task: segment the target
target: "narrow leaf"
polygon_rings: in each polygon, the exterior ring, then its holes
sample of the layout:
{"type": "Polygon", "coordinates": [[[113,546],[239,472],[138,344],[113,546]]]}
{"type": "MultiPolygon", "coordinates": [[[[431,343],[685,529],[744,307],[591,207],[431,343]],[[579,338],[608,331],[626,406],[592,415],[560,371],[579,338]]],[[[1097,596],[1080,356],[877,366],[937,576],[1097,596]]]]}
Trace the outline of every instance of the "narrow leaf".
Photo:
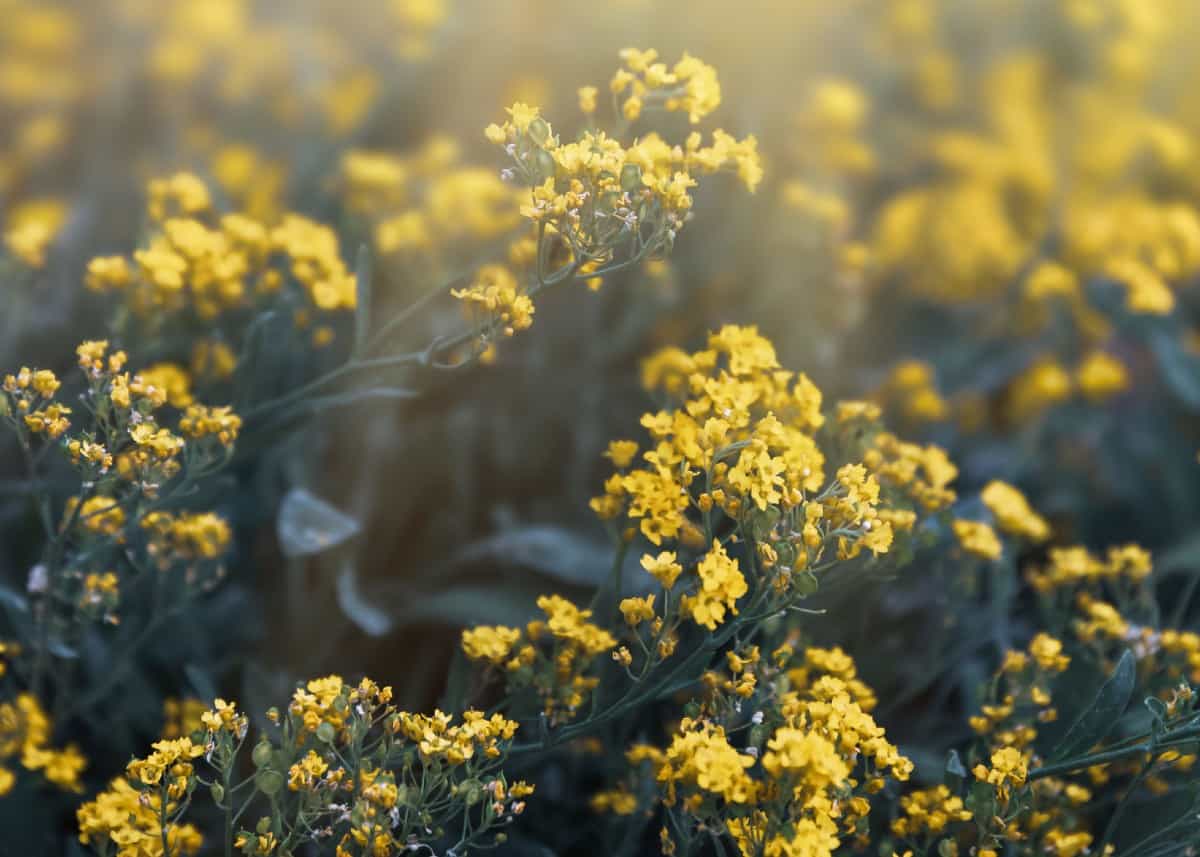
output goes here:
{"type": "Polygon", "coordinates": [[[1086,751],[1104,739],[1113,729],[1128,705],[1134,688],[1136,673],[1135,659],[1131,651],[1126,650],[1120,659],[1114,672],[1101,687],[1092,703],[1079,716],[1049,756],[1049,761],[1057,761],[1075,756],[1086,751]]]}

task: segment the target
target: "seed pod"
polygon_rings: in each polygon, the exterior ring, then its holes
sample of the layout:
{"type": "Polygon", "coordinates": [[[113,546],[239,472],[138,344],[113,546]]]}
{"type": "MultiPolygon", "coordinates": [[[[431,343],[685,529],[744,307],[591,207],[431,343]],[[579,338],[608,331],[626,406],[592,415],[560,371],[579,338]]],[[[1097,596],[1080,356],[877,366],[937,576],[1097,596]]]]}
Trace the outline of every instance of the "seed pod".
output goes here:
{"type": "Polygon", "coordinates": [[[316,735],[319,740],[325,743],[332,743],[336,735],[336,731],[333,725],[328,722],[322,722],[316,731],[316,735]]]}
{"type": "Polygon", "coordinates": [[[261,740],[254,748],[252,755],[252,761],[256,767],[262,768],[268,765],[272,759],[273,749],[270,743],[265,740],[261,740]]]}
{"type": "Polygon", "coordinates": [[[211,796],[215,803],[220,804],[222,803],[225,793],[224,787],[219,783],[213,783],[210,789],[211,796]]]}
{"type": "Polygon", "coordinates": [[[256,826],[256,833],[264,835],[269,833],[271,828],[271,819],[265,816],[260,818],[256,826]]]}
{"type": "Polygon", "coordinates": [[[938,845],[938,851],[939,857],[957,857],[958,853],[958,849],[957,842],[952,839],[943,839],[938,845]]]}
{"type": "Polygon", "coordinates": [[[469,779],[460,784],[459,793],[464,799],[467,806],[472,806],[478,803],[484,797],[484,790],[481,782],[476,779],[469,779]]]}
{"type": "Polygon", "coordinates": [[[283,775],[276,771],[268,769],[262,769],[255,776],[255,783],[257,788],[264,794],[268,796],[273,796],[279,792],[283,785],[284,781],[283,775]]]}
{"type": "Polygon", "coordinates": [[[620,186],[624,191],[631,192],[641,187],[641,181],[642,175],[640,166],[632,163],[628,163],[622,166],[620,177],[620,186]]]}

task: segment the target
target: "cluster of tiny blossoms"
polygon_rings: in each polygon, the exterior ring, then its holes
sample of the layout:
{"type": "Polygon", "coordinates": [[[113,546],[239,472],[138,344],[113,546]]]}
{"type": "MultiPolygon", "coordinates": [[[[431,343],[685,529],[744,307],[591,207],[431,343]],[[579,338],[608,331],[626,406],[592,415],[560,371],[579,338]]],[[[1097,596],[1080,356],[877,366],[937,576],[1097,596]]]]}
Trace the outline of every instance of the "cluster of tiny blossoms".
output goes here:
{"type": "MultiPolygon", "coordinates": [[[[73,792],[81,792],[83,787],[80,777],[88,762],[74,744],[59,749],[51,746],[51,721],[35,696],[26,692],[18,694],[13,701],[0,702],[0,798],[11,792],[17,780],[17,775],[9,764],[14,759],[25,771],[38,772],[48,782],[62,789],[73,792]]],[[[14,644],[4,644],[5,656],[13,654],[14,644]]]]}
{"type": "Polygon", "coordinates": [[[752,329],[729,326],[710,336],[707,349],[691,354],[670,348],[647,360],[643,380],[648,389],[665,394],[673,405],[641,418],[652,440],[637,464],[639,445],[631,441],[615,441],[607,452],[617,469],[591,506],[602,519],[615,521],[626,539],[638,532],[657,548],[675,548],[645,555],[641,564],[689,619],[712,630],[738,609],[737,603],[752,581],[756,596],[782,602],[803,593],[828,562],[855,558],[865,551],[877,556],[888,553],[895,538],[909,534],[919,514],[939,511],[955,499],[948,485],[958,472],[939,449],[908,444],[876,427],[877,409],[865,403],[843,402],[830,426],[826,424],[820,390],[805,376],[780,369],[772,344],[752,329]],[[857,436],[859,460],[828,461],[822,439],[857,436]],[[700,561],[685,575],[683,550],[700,554],[700,561]]]}
{"type": "MultiPolygon", "coordinates": [[[[122,597],[149,587],[157,592],[160,609],[213,584],[223,573],[222,561],[232,539],[229,524],[214,512],[163,507],[182,487],[218,470],[229,460],[242,423],[229,407],[207,408],[191,399],[185,372],[169,364],[157,364],[143,374],[127,372],[128,356],[105,341],[87,341],[76,349],[83,384],[64,383],[50,370],[24,368],[0,382],[0,413],[24,454],[45,539],[41,560],[29,571],[27,590],[32,599],[35,631],[24,648],[22,678],[32,692],[19,692],[13,702],[0,702],[0,717],[5,723],[6,756],[19,753],[23,767],[67,788],[78,789],[84,759],[73,746],[60,751],[48,747],[51,723],[40,707],[39,698],[52,702],[56,713],[66,708],[69,700],[55,659],[70,658],[92,622],[119,623],[122,597]],[[79,486],[62,504],[59,516],[40,483],[48,456],[57,453],[79,486]],[[65,389],[78,393],[72,406],[65,404],[65,389]]],[[[13,774],[5,768],[4,789],[12,788],[13,774]]],[[[134,796],[127,793],[117,801],[125,809],[134,796]]]]}
{"type": "Polygon", "coordinates": [[[613,441],[607,453],[617,470],[591,505],[600,517],[615,524],[622,550],[640,535],[660,551],[644,553],[640,565],[662,592],[623,599],[618,605],[630,645],[618,646],[617,636],[590,622],[592,614],[555,595],[537,601],[548,617],[521,629],[484,625],[463,632],[462,645],[467,657],[500,670],[512,692],[533,686],[552,723],[572,716],[599,680],[586,672],[594,657],[607,652],[637,682],[674,655],[682,634],[694,628],[714,633],[736,619],[751,624],[787,608],[817,589],[818,575],[836,562],[888,553],[898,533],[907,538],[919,515],[940,510],[955,499],[948,485],[957,472],[939,449],[908,444],[885,432],[868,431],[878,413],[864,403],[843,403],[833,431],[862,438],[861,460],[837,465],[833,478],[816,434],[825,426],[820,392],[809,379],[780,369],[771,343],[751,328],[726,327],[710,336],[708,349],[689,355],[675,348],[651,358],[646,367],[646,386],[679,402],[671,408],[642,417],[653,442],[636,468],[637,442],[613,441]]]}
{"type": "MultiPolygon", "coordinates": [[[[584,279],[590,288],[598,288],[606,275],[648,257],[666,254],[689,217],[697,175],[733,170],[752,193],[763,177],[754,137],[740,141],[718,128],[707,146],[700,132],[692,132],[682,145],[669,143],[654,131],[624,143],[629,126],[649,106],[686,112],[694,125],[720,105],[720,89],[714,68],[686,54],[670,71],[656,60],[657,52],[628,49],[620,54],[625,65],[612,80],[613,99],[625,94],[619,126],[611,135],[595,126],[597,88],[589,86],[579,89],[580,108],[590,122],[574,141],[562,141],[536,107],[518,102],[508,108],[508,121],[487,126],[488,140],[503,147],[514,165],[502,172],[505,179],[529,188],[518,213],[534,227],[534,239],[520,239],[510,246],[508,266],[487,265],[472,284],[453,293],[486,322],[499,327],[508,335],[530,325],[534,309],[531,296],[537,290],[574,277],[584,279]]],[[[380,225],[380,236],[412,232],[415,221],[380,225]]]]}
{"type": "Polygon", "coordinates": [[[66,501],[60,522],[52,523],[48,506],[43,506],[46,531],[86,551],[87,564],[69,562],[43,563],[30,578],[30,590],[51,600],[55,608],[116,621],[122,575],[117,570],[130,561],[132,545],[144,546],[146,558],[162,571],[183,567],[190,584],[209,577],[232,538],[228,524],[213,512],[156,509],[183,480],[196,480],[227,462],[241,427],[241,420],[229,407],[206,407],[191,398],[187,372],[171,364],[158,364],[139,374],[126,371],[127,353],[111,349],[107,341],[87,341],[78,346],[77,355],[85,384],[74,408],[64,404],[60,381],[52,371],[26,368],[5,377],[0,387],[0,410],[32,463],[54,447],[78,474],[79,492],[66,501]]]}
{"type": "MultiPolygon", "coordinates": [[[[297,327],[309,327],[318,316],[353,309],[356,303],[355,277],[343,261],[336,233],[330,228],[298,214],[287,214],[273,225],[243,214],[216,215],[208,185],[194,174],[180,173],[150,182],[148,193],[148,214],[153,225],[147,243],[130,256],[98,256],[89,263],[85,283],[94,292],[120,294],[132,315],[152,328],[180,315],[212,327],[225,313],[277,303],[291,310],[297,327]]],[[[333,337],[333,328],[322,322],[313,330],[314,342],[326,345],[333,337]]]]}
{"type": "MultiPolygon", "coordinates": [[[[1076,659],[1111,674],[1124,652],[1136,665],[1130,672],[1131,696],[1145,699],[1155,721],[1154,733],[1171,734],[1171,730],[1192,722],[1196,694],[1193,687],[1200,677],[1200,634],[1161,627],[1149,582],[1153,568],[1150,553],[1135,544],[1113,546],[1102,557],[1082,546],[1049,547],[1045,561],[1029,567],[1025,577],[1038,601],[1044,629],[1035,634],[1024,649],[1007,651],[990,684],[982,706],[969,722],[978,739],[970,754],[974,784],[964,798],[952,783],[918,790],[903,797],[891,832],[908,846],[924,854],[936,847],[941,854],[973,846],[982,857],[993,857],[1013,847],[1021,855],[1048,854],[1075,857],[1103,843],[1111,854],[1111,827],[1099,841],[1092,810],[1100,792],[1119,783],[1128,796],[1141,789],[1153,795],[1165,794],[1192,770],[1197,759],[1186,740],[1169,741],[1160,749],[1151,735],[1143,744],[1104,763],[1090,764],[1086,752],[1101,753],[1107,743],[1075,748],[1086,755],[1053,773],[1037,771],[1049,761],[1040,733],[1060,719],[1054,686],[1076,659]]],[[[981,497],[1003,535],[1036,544],[1050,538],[1050,527],[1015,487],[996,480],[985,487],[981,497]]],[[[964,550],[993,558],[1000,553],[999,538],[986,522],[956,522],[956,532],[964,550]],[[984,542],[996,541],[995,553],[979,549],[984,542]]],[[[965,778],[968,772],[960,764],[958,776],[965,778]]]]}
{"type": "Polygon", "coordinates": [[[705,697],[689,706],[692,716],[683,718],[665,748],[636,743],[625,752],[630,771],[626,782],[593,798],[594,809],[627,815],[659,805],[668,818],[660,834],[664,853],[687,853],[707,834],[734,842],[742,855],[831,855],[845,839],[866,837],[871,795],[881,792],[888,776],[907,781],[913,764],[892,745],[870,714],[876,698],[858,678],[854,661],[840,649],[806,648],[800,656],[790,643],[784,643],[765,658],[754,645],[727,652],[727,679],[714,672],[704,674],[705,697]],[[636,797],[648,793],[638,782],[653,781],[651,806],[636,797]]]}
{"type": "Polygon", "coordinates": [[[610,632],[590,622],[592,612],[578,607],[559,595],[540,596],[537,604],[546,617],[529,622],[524,630],[502,626],[479,626],[462,633],[462,649],[469,659],[502,671],[511,692],[530,687],[536,691],[544,713],[551,723],[572,718],[598,683],[596,676],[587,674],[595,658],[614,649],[617,641],[610,632]]]}
{"type": "Polygon", "coordinates": [[[308,843],[330,846],[339,857],[388,857],[429,847],[450,837],[451,822],[462,822],[454,849],[504,841],[503,827],[521,813],[532,787],[522,782],[508,782],[499,770],[518,725],[502,716],[467,710],[458,722],[439,711],[427,716],[399,711],[391,703],[392,691],[365,678],[355,686],[335,675],[312,680],[297,688],[285,711],[267,711],[272,728],[262,734],[250,753],[254,773],[240,782],[242,753],[248,742],[249,722],[233,702],[217,699],[187,734],[157,741],[150,756],[130,762],[124,775],[78,812],[80,840],[107,854],[114,845],[119,857],[156,857],[197,853],[205,842],[186,814],[204,789],[227,818],[239,818],[259,805],[264,812],[251,829],[227,824],[227,846],[249,857],[291,853],[308,843]]]}

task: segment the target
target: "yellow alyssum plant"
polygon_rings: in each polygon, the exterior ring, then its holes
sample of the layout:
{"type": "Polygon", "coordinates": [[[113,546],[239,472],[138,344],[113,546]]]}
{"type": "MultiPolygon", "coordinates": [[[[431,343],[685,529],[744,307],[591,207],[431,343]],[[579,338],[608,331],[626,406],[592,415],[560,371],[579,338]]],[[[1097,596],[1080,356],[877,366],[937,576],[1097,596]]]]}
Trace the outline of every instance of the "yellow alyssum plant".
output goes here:
{"type": "Polygon", "coordinates": [[[157,742],[148,756],[130,761],[124,775],[78,810],[79,839],[102,854],[132,857],[196,854],[207,844],[199,829],[187,820],[201,800],[210,801],[225,821],[219,843],[225,854],[268,855],[296,853],[307,845],[328,846],[339,857],[379,857],[425,849],[449,834],[450,824],[462,820],[454,852],[504,841],[503,828],[520,815],[533,787],[521,781],[508,782],[499,771],[518,725],[500,715],[467,710],[459,721],[439,711],[427,716],[400,711],[391,703],[392,690],[365,679],[354,685],[333,674],[300,685],[284,711],[272,708],[266,714],[271,725],[246,754],[250,739],[249,720],[233,702],[217,699],[190,734],[157,742]],[[253,772],[243,772],[248,754],[253,772]]]}
{"type": "Polygon", "coordinates": [[[788,620],[823,583],[865,561],[882,562],[898,541],[908,540],[918,519],[940,512],[953,500],[954,467],[938,448],[910,445],[877,427],[878,410],[863,402],[843,402],[827,421],[819,389],[805,376],[781,369],[771,343],[753,328],[728,326],[710,335],[707,348],[691,354],[671,348],[646,361],[645,387],[663,397],[664,408],[642,417],[650,441],[639,457],[640,443],[626,440],[612,442],[607,453],[616,470],[592,508],[611,525],[618,546],[611,580],[585,610],[555,595],[538,600],[547,617],[523,628],[481,626],[462,632],[463,652],[503,682],[507,710],[538,719],[539,739],[514,746],[513,757],[542,753],[625,719],[646,716],[680,691],[690,698],[664,749],[640,744],[627,751],[633,778],[596,795],[594,807],[621,815],[662,810],[664,850],[689,854],[707,842],[735,844],[744,854],[831,854],[843,837],[865,830],[869,794],[880,791],[888,774],[905,780],[913,768],[869,715],[875,699],[841,650],[801,649],[788,620]],[[651,548],[639,561],[646,578],[634,585],[648,594],[621,599],[623,556],[641,539],[651,548]],[[650,805],[637,798],[636,772],[644,769],[662,792],[650,805]],[[610,652],[615,668],[604,669],[600,656],[610,652]]]}

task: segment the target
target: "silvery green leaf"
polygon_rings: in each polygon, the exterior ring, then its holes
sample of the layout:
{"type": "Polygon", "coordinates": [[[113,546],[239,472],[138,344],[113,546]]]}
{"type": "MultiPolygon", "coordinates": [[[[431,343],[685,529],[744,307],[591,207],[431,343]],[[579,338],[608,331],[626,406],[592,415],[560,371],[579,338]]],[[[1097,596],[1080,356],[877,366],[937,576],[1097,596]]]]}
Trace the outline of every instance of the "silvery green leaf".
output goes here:
{"type": "Polygon", "coordinates": [[[1100,742],[1114,729],[1129,703],[1136,679],[1136,661],[1131,651],[1126,649],[1113,672],[1100,688],[1091,704],[1079,716],[1059,743],[1047,758],[1051,761],[1058,761],[1086,751],[1100,742]]]}
{"type": "Polygon", "coordinates": [[[304,489],[293,489],[284,497],[277,520],[277,533],[281,548],[287,557],[292,558],[316,555],[342,544],[360,532],[359,522],[304,489]]]}
{"type": "Polygon", "coordinates": [[[357,627],[369,636],[377,637],[387,634],[393,627],[393,620],[386,612],[373,604],[364,597],[358,586],[356,567],[351,563],[345,563],[336,580],[336,592],[339,605],[346,616],[352,620],[357,627]]]}
{"type": "MultiPolygon", "coordinates": [[[[566,529],[553,526],[528,526],[509,530],[468,545],[453,557],[451,565],[460,565],[480,561],[501,562],[508,565],[528,568],[567,583],[586,586],[596,586],[610,574],[614,548],[607,543],[578,535],[566,529]]],[[[632,550],[627,558],[624,579],[627,585],[636,578],[637,560],[632,550]]]]}

